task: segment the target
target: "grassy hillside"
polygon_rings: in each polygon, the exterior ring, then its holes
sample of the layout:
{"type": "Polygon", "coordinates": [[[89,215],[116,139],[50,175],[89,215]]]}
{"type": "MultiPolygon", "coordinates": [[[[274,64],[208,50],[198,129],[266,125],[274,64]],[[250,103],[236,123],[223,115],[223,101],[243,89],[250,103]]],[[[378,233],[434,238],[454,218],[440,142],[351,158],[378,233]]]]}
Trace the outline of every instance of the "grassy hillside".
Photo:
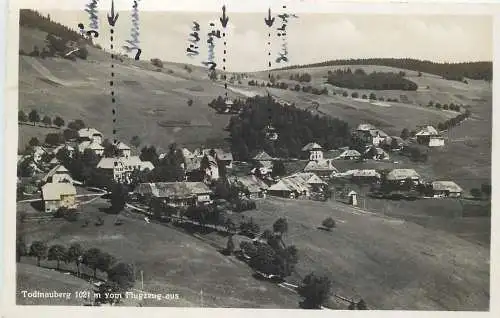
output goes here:
{"type": "Polygon", "coordinates": [[[360,59],[338,60],[327,61],[319,63],[315,63],[306,65],[298,65],[281,68],[278,70],[291,69],[298,69],[325,66],[352,65],[368,65],[387,66],[434,74],[452,80],[460,80],[464,78],[483,80],[491,80],[493,75],[492,62],[480,61],[482,62],[448,63],[439,63],[406,58],[407,59],[387,58],[372,58],[370,59],[360,59]]]}

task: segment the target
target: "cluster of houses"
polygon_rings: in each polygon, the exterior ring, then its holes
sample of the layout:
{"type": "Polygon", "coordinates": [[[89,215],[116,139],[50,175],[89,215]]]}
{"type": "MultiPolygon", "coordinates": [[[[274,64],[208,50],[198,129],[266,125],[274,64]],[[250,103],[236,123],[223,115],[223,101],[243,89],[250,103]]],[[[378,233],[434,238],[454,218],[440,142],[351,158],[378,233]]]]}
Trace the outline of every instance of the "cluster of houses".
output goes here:
{"type": "Polygon", "coordinates": [[[131,148],[121,141],[116,146],[118,153],[112,157],[104,157],[103,134],[94,128],[83,128],[78,131],[78,136],[76,140],[72,142],[68,142],[58,146],[50,148],[41,146],[34,147],[28,155],[22,156],[18,156],[18,162],[28,160],[34,174],[45,174],[41,180],[41,191],[45,212],[54,212],[63,207],[70,209],[76,207],[76,190],[75,185],[81,185],[81,182],[73,179],[68,170],[57,158],[58,152],[65,149],[70,157],[74,156],[76,151],[83,154],[88,149],[92,150],[100,159],[96,167],[98,171],[109,176],[118,182],[125,183],[130,182],[131,173],[135,170],[155,169],[153,165],[150,161],[143,161],[137,156],[132,155],[131,148]],[[44,162],[44,155],[51,155],[49,162],[44,162]]]}
{"type": "MultiPolygon", "coordinates": [[[[302,148],[308,160],[302,171],[275,180],[270,176],[274,163],[281,159],[272,157],[264,151],[259,152],[251,159],[254,167],[247,176],[229,176],[227,180],[230,184],[244,190],[243,196],[253,199],[265,198],[269,195],[299,199],[309,199],[324,196],[328,189],[328,182],[337,178],[347,179],[353,182],[378,183],[382,178],[380,173],[373,169],[358,169],[341,172],[335,166],[335,160],[355,160],[366,157],[366,153],[370,154],[369,158],[376,160],[388,160],[389,156],[381,147],[384,143],[402,147],[407,144],[401,138],[389,135],[369,124],[360,124],[356,132],[369,144],[364,155],[353,149],[341,149],[341,154],[332,159],[324,157],[324,150],[322,146],[314,142],[309,143],[302,148]]],[[[50,150],[42,147],[35,147],[30,157],[35,167],[35,172],[48,171],[42,179],[42,195],[45,212],[53,212],[62,207],[71,208],[75,206],[76,187],[80,182],[73,179],[66,168],[55,157],[47,163],[42,162],[43,154],[50,151],[54,154],[63,149],[67,150],[71,157],[76,150],[82,153],[87,149],[93,150],[100,158],[96,168],[119,183],[130,183],[132,171],[154,170],[154,165],[148,161],[142,161],[139,157],[132,154],[131,148],[120,141],[116,146],[118,153],[111,157],[104,157],[103,135],[92,127],[79,130],[77,143],[66,143],[50,150]]],[[[182,165],[187,178],[181,182],[141,183],[134,191],[137,197],[148,204],[159,203],[174,207],[211,204],[214,193],[209,185],[221,178],[219,165],[223,164],[226,169],[233,169],[233,155],[221,149],[196,149],[192,151],[184,147],[181,151],[185,161],[182,165]],[[191,179],[199,179],[201,172],[201,181],[192,182],[191,179]]],[[[419,174],[414,169],[394,169],[386,175],[385,179],[396,184],[402,184],[410,179],[416,184],[423,182],[419,174]]],[[[434,181],[432,185],[435,197],[449,196],[458,198],[463,190],[452,181],[434,181]]],[[[437,146],[438,132],[430,126],[426,126],[416,134],[417,142],[437,146]]],[[[164,158],[167,154],[161,154],[160,159],[164,158]]]]}

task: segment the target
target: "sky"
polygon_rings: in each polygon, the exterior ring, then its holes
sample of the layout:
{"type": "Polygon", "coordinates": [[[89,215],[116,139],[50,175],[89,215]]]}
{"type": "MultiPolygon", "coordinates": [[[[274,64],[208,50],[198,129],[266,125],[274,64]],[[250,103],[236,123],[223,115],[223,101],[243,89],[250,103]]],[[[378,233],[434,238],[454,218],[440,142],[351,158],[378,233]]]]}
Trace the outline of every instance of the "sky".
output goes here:
{"type": "MultiPolygon", "coordinates": [[[[442,62],[491,61],[493,57],[493,19],[489,16],[467,15],[408,15],[304,13],[288,22],[286,38],[289,62],[279,64],[274,61],[280,51],[283,39],[276,36],[276,28],[282,25],[277,17],[271,31],[271,49],[267,46],[269,29],[263,21],[268,12],[256,13],[238,13],[229,14],[229,22],[226,29],[227,52],[225,65],[228,71],[243,72],[266,70],[269,58],[268,51],[272,52],[272,68],[291,65],[306,64],[336,59],[365,58],[412,58],[442,62]]],[[[222,13],[170,12],[164,11],[157,12],[145,11],[139,13],[141,59],[158,58],[165,61],[196,64],[200,65],[208,56],[206,40],[210,22],[215,22],[217,27],[223,30],[218,19],[222,13]],[[193,20],[201,25],[200,55],[194,58],[187,57],[186,50],[193,20]]],[[[83,11],[51,11],[40,11],[44,14],[50,13],[52,19],[75,29],[80,21],[89,27],[89,14],[83,11]]],[[[125,45],[125,41],[131,39],[131,11],[121,11],[115,29],[115,48],[125,45]]],[[[107,50],[110,45],[110,33],[105,12],[99,12],[100,37],[95,41],[107,50]]],[[[215,61],[222,67],[223,41],[217,39],[215,43],[215,61]]]]}

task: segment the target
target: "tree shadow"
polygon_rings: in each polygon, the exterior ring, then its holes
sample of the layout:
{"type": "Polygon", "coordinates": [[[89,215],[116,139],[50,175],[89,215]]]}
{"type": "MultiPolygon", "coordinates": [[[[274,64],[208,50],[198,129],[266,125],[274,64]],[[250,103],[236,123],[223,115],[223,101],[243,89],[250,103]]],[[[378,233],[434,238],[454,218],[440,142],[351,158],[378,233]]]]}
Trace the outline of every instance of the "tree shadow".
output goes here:
{"type": "Polygon", "coordinates": [[[42,200],[38,200],[40,201],[35,201],[30,203],[31,206],[36,210],[40,212],[43,212],[44,210],[44,205],[42,200]]]}

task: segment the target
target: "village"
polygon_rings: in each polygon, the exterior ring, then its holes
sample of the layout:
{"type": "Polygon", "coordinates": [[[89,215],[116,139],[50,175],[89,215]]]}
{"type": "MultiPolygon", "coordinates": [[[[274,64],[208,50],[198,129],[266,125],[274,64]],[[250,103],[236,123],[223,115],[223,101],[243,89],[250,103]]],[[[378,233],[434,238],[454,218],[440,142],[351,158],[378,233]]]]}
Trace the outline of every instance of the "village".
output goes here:
{"type": "MultiPolygon", "coordinates": [[[[325,200],[331,196],[331,189],[337,180],[347,180],[355,184],[367,184],[380,190],[390,188],[391,192],[408,193],[412,190],[422,197],[460,197],[463,191],[461,187],[451,180],[425,180],[413,169],[393,169],[389,171],[372,169],[352,169],[341,171],[336,168],[336,162],[348,160],[358,162],[369,160],[390,162],[390,153],[399,152],[410,143],[416,143],[430,147],[439,147],[444,145],[444,138],[433,126],[426,126],[416,133],[414,138],[404,140],[398,136],[391,136],[370,124],[360,124],[354,133],[368,144],[363,152],[353,149],[326,150],[319,144],[312,142],[302,148],[305,160],[299,160],[305,164],[304,169],[285,175],[276,175],[275,171],[284,169],[284,162],[300,159],[273,158],[263,150],[254,155],[251,162],[235,162],[231,153],[221,149],[198,149],[191,151],[185,148],[180,149],[184,162],[178,167],[184,171],[184,180],[177,182],[143,183],[135,184],[135,188],[130,191],[131,196],[143,203],[146,197],[149,206],[152,199],[176,206],[192,206],[212,204],[215,199],[214,183],[222,178],[239,189],[238,197],[251,200],[265,199],[267,195],[293,199],[325,200]],[[248,173],[242,175],[240,167],[250,167],[248,173]],[[221,164],[225,175],[221,176],[221,164]],[[196,178],[200,181],[190,181],[196,178]]],[[[103,134],[92,128],[83,128],[78,131],[78,139],[51,147],[38,146],[30,147],[26,154],[18,156],[19,164],[24,164],[31,168],[33,183],[28,185],[33,193],[40,192],[45,214],[55,212],[60,208],[76,208],[78,204],[76,199],[77,189],[85,185],[79,180],[75,179],[57,157],[61,151],[68,154],[70,158],[78,151],[82,155],[86,152],[93,152],[100,159],[95,167],[98,173],[107,176],[117,183],[128,185],[134,183],[132,179],[135,172],[153,171],[155,167],[151,161],[142,161],[138,155],[132,154],[131,148],[123,142],[117,142],[115,153],[110,156],[104,155],[103,134]]],[[[358,206],[357,194],[355,191],[345,188],[342,194],[348,204],[358,206]]],[[[159,159],[163,160],[168,154],[159,154],[159,159]]],[[[104,187],[104,184],[94,184],[95,187],[104,187]]],[[[269,138],[278,138],[274,132],[269,138]]]]}

